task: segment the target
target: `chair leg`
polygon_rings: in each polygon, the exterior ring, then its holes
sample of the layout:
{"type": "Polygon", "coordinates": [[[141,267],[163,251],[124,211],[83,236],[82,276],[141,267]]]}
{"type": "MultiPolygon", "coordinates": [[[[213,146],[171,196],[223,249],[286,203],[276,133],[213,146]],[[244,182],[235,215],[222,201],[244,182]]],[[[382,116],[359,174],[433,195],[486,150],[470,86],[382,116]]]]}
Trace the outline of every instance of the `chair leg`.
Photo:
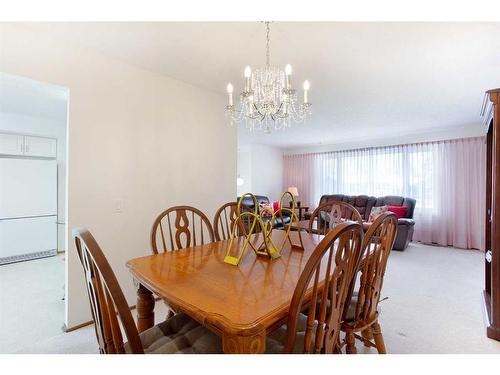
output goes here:
{"type": "Polygon", "coordinates": [[[379,354],[386,354],[386,350],[385,345],[381,331],[381,328],[377,320],[372,326],[372,331],[374,338],[377,350],[379,354]]]}
{"type": "MultiPolygon", "coordinates": [[[[361,332],[363,338],[364,338],[369,341],[373,340],[373,336],[372,332],[370,328],[367,328],[361,332]]],[[[366,347],[370,347],[370,346],[365,340],[364,342],[364,346],[366,347]]]]}
{"type": "Polygon", "coordinates": [[[346,334],[345,341],[346,339],[346,353],[349,354],[357,354],[357,350],[355,344],[355,337],[353,332],[348,331],[346,334]]]}

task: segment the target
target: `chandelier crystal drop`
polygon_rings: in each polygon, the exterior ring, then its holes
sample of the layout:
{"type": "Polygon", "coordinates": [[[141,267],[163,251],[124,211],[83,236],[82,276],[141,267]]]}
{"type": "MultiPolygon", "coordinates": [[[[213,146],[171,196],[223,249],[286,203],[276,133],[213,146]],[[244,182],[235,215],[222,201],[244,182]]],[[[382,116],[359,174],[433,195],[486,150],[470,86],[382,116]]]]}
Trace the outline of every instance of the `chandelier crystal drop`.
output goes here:
{"type": "Polygon", "coordinates": [[[306,80],[303,85],[303,100],[298,100],[296,90],[292,88],[291,82],[292,68],[288,63],[284,70],[270,65],[270,22],[265,22],[266,28],[266,64],[265,68],[253,70],[248,66],[244,69],[245,87],[241,93],[238,108],[233,102],[233,86],[230,82],[227,86],[228,100],[226,111],[231,123],[244,123],[249,130],[262,130],[266,133],[270,133],[272,129],[277,130],[291,127],[292,123],[301,123],[311,114],[311,104],[308,100],[308,94],[311,84],[306,80]]]}

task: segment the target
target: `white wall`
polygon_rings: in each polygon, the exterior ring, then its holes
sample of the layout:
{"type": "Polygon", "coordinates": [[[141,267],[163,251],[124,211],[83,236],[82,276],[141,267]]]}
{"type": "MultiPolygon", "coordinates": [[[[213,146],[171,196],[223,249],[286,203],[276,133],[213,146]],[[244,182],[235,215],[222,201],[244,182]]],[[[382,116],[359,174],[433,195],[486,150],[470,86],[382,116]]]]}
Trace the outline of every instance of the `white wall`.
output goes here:
{"type": "MultiPolygon", "coordinates": [[[[58,175],[58,222],[65,222],[66,200],[66,120],[51,118],[37,117],[11,113],[0,112],[0,130],[11,132],[34,135],[44,136],[57,139],[57,153],[58,175]]],[[[64,241],[64,225],[58,225],[58,251],[62,251],[66,249],[64,241]]]]}
{"type": "Polygon", "coordinates": [[[254,194],[267,196],[271,202],[279,200],[283,190],[283,153],[281,149],[274,147],[258,144],[253,144],[240,147],[238,151],[238,173],[240,177],[245,176],[249,177],[248,186],[245,180],[245,189],[239,188],[238,193],[252,192],[254,194]]]}
{"type": "Polygon", "coordinates": [[[264,145],[254,144],[252,147],[252,178],[252,189],[255,193],[255,194],[267,196],[271,202],[278,200],[283,192],[283,154],[281,149],[264,145]]]}
{"type": "MultiPolygon", "coordinates": [[[[68,217],[68,229],[85,226],[93,232],[109,260],[130,304],[135,304],[135,293],[131,275],[124,265],[128,259],[150,254],[149,233],[153,220],[162,209],[175,204],[188,204],[198,207],[211,217],[221,204],[234,199],[236,172],[236,131],[227,125],[223,110],[225,103],[223,96],[138,68],[88,49],[46,38],[15,24],[0,24],[0,71],[62,86],[69,89],[68,217]],[[115,213],[117,201],[123,201],[123,213],[115,213]]],[[[67,288],[67,324],[70,328],[91,318],[81,267],[71,240],[67,260],[68,273],[67,288]]]]}
{"type": "Polygon", "coordinates": [[[250,147],[239,147],[237,154],[237,176],[243,180],[243,184],[237,187],[237,196],[240,196],[244,194],[252,191],[252,155],[250,147]]]}

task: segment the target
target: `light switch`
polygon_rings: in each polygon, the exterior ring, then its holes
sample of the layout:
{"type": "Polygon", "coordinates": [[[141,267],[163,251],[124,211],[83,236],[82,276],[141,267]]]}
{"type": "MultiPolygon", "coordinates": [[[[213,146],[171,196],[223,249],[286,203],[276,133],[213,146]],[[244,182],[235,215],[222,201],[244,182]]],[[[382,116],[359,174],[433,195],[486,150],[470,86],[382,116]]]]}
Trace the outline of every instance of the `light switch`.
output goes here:
{"type": "Polygon", "coordinates": [[[123,199],[116,199],[115,202],[115,213],[123,213],[124,207],[124,203],[123,199]]]}

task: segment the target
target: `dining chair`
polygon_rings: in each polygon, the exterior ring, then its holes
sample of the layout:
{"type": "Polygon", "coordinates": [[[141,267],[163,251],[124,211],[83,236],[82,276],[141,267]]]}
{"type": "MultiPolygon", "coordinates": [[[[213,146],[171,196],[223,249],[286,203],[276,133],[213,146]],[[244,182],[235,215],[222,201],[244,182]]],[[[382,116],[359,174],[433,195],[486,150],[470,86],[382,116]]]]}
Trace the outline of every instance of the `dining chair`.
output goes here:
{"type": "Polygon", "coordinates": [[[319,206],[313,212],[309,220],[308,228],[308,232],[311,233],[325,234],[336,225],[346,220],[358,222],[363,227],[363,221],[361,215],[357,209],[349,203],[341,201],[332,201],[319,206]]]}
{"type": "Polygon", "coordinates": [[[112,269],[99,245],[88,230],[82,228],[72,230],[78,254],[83,267],[99,351],[102,354],[142,354],[193,353],[222,353],[221,339],[185,314],[177,314],[173,317],[139,334],[125,297],[112,269]],[[120,326],[123,328],[127,341],[124,342],[120,326]]]}
{"type": "MultiPolygon", "coordinates": [[[[188,206],[175,206],[169,208],[158,215],[153,224],[150,236],[151,247],[153,254],[158,254],[160,249],[162,252],[173,251],[207,243],[208,242],[214,242],[214,234],[212,226],[206,215],[200,210],[194,207],[188,206]]],[[[167,319],[176,314],[176,308],[163,300],[168,309],[167,319]]]]}
{"type": "Polygon", "coordinates": [[[237,218],[237,202],[229,202],[220,207],[217,211],[214,217],[213,226],[215,238],[216,241],[226,240],[230,238],[233,228],[235,222],[237,218]]]}
{"type": "Polygon", "coordinates": [[[358,223],[346,222],[335,226],[320,242],[308,260],[298,280],[289,308],[287,322],[268,336],[266,343],[266,353],[322,353],[326,354],[339,353],[340,349],[340,341],[339,337],[341,320],[345,306],[348,301],[350,287],[361,258],[363,232],[362,228],[358,223]],[[316,300],[318,303],[309,303],[316,300]]]}
{"type": "Polygon", "coordinates": [[[214,242],[214,234],[211,223],[205,214],[197,208],[189,206],[174,206],[162,212],[155,220],[153,224],[150,237],[152,250],[154,254],[158,254],[160,249],[163,252],[182,249],[210,242],[214,242]]]}
{"type": "MultiPolygon", "coordinates": [[[[397,218],[395,214],[389,212],[379,215],[366,232],[363,242],[363,252],[364,256],[360,264],[359,270],[360,278],[358,291],[354,294],[346,313],[341,329],[345,334],[346,353],[356,353],[355,340],[359,339],[368,347],[376,347],[379,354],[386,354],[386,349],[378,320],[379,312],[378,305],[388,258],[394,243],[397,229],[397,218]]],[[[351,288],[355,287],[354,281],[351,288]]]]}
{"type": "MultiPolygon", "coordinates": [[[[233,227],[235,222],[239,224],[235,234],[238,236],[246,235],[251,227],[255,219],[251,216],[245,216],[240,219],[242,220],[237,221],[238,213],[237,202],[229,202],[219,208],[214,217],[213,225],[215,240],[218,241],[230,239],[232,234],[233,227]]],[[[240,206],[241,213],[253,213],[252,209],[244,205],[240,206]]],[[[262,229],[258,221],[257,221],[252,232],[256,233],[260,233],[262,229]]]]}

